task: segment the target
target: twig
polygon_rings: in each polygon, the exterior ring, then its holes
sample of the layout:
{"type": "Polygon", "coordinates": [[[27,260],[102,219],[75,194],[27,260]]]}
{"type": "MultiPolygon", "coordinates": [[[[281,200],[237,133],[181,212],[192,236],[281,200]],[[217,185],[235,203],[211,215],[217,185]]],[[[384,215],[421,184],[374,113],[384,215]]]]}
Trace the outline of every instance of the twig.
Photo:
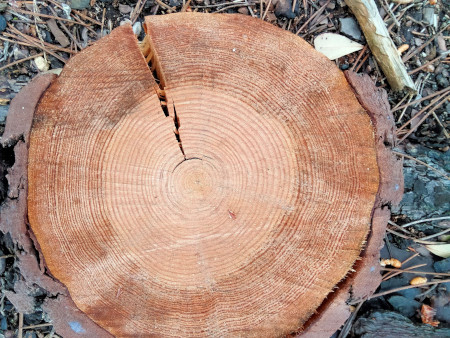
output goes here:
{"type": "Polygon", "coordinates": [[[192,8],[194,9],[211,8],[219,7],[224,6],[235,4],[241,4],[239,5],[244,6],[247,4],[244,0],[243,2],[230,2],[217,4],[203,5],[193,5],[192,8]]]}
{"type": "MultiPolygon", "coordinates": [[[[31,43],[32,46],[36,48],[44,50],[44,51],[58,59],[62,62],[65,63],[68,61],[57,54],[53,52],[45,47],[42,47],[39,42],[36,42],[37,39],[28,39],[24,37],[20,36],[18,37],[12,34],[7,33],[3,33],[4,35],[12,37],[17,39],[18,38],[22,39],[22,41],[26,43],[23,43],[18,41],[14,41],[19,44],[23,44],[28,45],[27,43],[31,43]]],[[[24,35],[28,37],[30,36],[23,34],[24,35]]]]}
{"type": "Polygon", "coordinates": [[[6,259],[7,258],[14,257],[16,256],[9,254],[11,255],[6,255],[0,256],[0,259],[6,259]]]}
{"type": "MultiPolygon", "coordinates": [[[[438,103],[420,119],[418,123],[407,132],[398,142],[399,143],[401,143],[403,141],[417,129],[426,119],[431,114],[441,106],[448,100],[449,96],[450,95],[443,95],[438,98],[442,98],[443,96],[443,100],[438,103]]],[[[419,112],[418,114],[415,116],[419,116],[419,112]]]]}
{"type": "MultiPolygon", "coordinates": [[[[44,49],[40,44],[40,40],[37,39],[29,35],[23,33],[18,30],[13,26],[9,24],[8,23],[8,28],[14,33],[18,35],[29,42],[35,45],[37,44],[38,47],[44,49]]],[[[50,43],[44,41],[43,44],[46,47],[51,49],[60,51],[65,52],[70,54],[74,54],[75,52],[69,49],[57,46],[50,43]]],[[[4,33],[5,36],[9,36],[17,38],[18,37],[14,35],[9,33],[4,33]]]]}
{"type": "Polygon", "coordinates": [[[396,111],[398,106],[399,107],[407,98],[411,97],[411,95],[412,94],[408,93],[407,94],[403,96],[403,97],[391,110],[392,113],[395,109],[396,111]]]}
{"type": "Polygon", "coordinates": [[[104,21],[106,12],[106,8],[103,9],[102,19],[101,26],[101,30],[100,37],[103,37],[104,21]]]}
{"type": "Polygon", "coordinates": [[[440,120],[436,113],[434,112],[432,112],[432,114],[438,124],[439,124],[443,131],[444,135],[447,139],[450,139],[450,136],[446,129],[446,128],[440,120]]]}
{"type": "Polygon", "coordinates": [[[438,61],[446,56],[446,54],[439,56],[432,60],[417,68],[413,70],[408,72],[409,75],[411,75],[423,69],[429,65],[430,65],[438,61]]]}
{"type": "Polygon", "coordinates": [[[429,239],[437,237],[446,233],[450,232],[450,228],[447,229],[442,231],[422,238],[420,238],[420,240],[425,241],[429,239]]]}
{"type": "Polygon", "coordinates": [[[36,47],[34,46],[36,45],[27,43],[20,41],[12,40],[5,38],[1,36],[0,35],[0,40],[1,40],[13,43],[17,43],[17,44],[26,46],[31,47],[36,47]]]}
{"type": "Polygon", "coordinates": [[[406,233],[411,236],[413,235],[412,233],[404,228],[389,220],[388,223],[388,224],[393,226],[397,228],[399,230],[406,233]]]}
{"type": "Polygon", "coordinates": [[[295,34],[297,35],[304,30],[304,29],[314,18],[322,13],[326,8],[330,2],[332,0],[327,0],[327,2],[321,7],[311,16],[310,17],[297,31],[295,34]]]}
{"type": "MultiPolygon", "coordinates": [[[[417,162],[438,173],[447,179],[449,179],[450,181],[450,177],[448,176],[443,172],[431,166],[426,163],[411,156],[400,152],[396,151],[393,150],[392,152],[397,155],[400,156],[413,160],[417,162]]],[[[405,227],[403,224],[402,227],[405,227]]]]}
{"type": "Polygon", "coordinates": [[[270,6],[272,2],[272,0],[269,0],[269,2],[267,6],[266,5],[266,10],[264,11],[264,15],[262,16],[262,20],[264,21],[267,14],[270,6]]]}
{"type": "Polygon", "coordinates": [[[399,237],[406,239],[413,239],[410,236],[404,235],[388,228],[387,227],[386,231],[399,237]]]}
{"type": "Polygon", "coordinates": [[[392,19],[393,20],[395,25],[398,27],[400,26],[400,24],[397,19],[395,15],[391,9],[390,8],[386,1],[387,0],[382,0],[384,1],[380,1],[380,2],[382,6],[388,14],[392,19]]]}
{"type": "Polygon", "coordinates": [[[450,279],[444,279],[442,280],[438,280],[416,285],[410,285],[402,287],[395,288],[393,289],[378,293],[376,293],[368,297],[367,299],[371,299],[389,294],[408,289],[422,287],[441,283],[445,283],[450,282],[450,279]]]}
{"type": "MultiPolygon", "coordinates": [[[[383,277],[382,281],[386,281],[402,273],[403,272],[387,272],[383,277]]],[[[419,264],[403,269],[406,271],[410,271],[417,268],[422,267],[428,265],[425,263],[421,263],[423,264],[419,264]]]]}
{"type": "Polygon", "coordinates": [[[158,4],[162,7],[171,12],[175,11],[176,9],[171,7],[160,0],[155,0],[157,4],[158,4]]]}
{"type": "Polygon", "coordinates": [[[368,48],[366,44],[359,53],[351,69],[351,71],[354,71],[355,68],[362,56],[367,49],[368,48]]]}
{"type": "MultiPolygon", "coordinates": [[[[397,120],[396,123],[400,123],[407,109],[407,106],[402,110],[402,111],[397,120]]],[[[414,95],[411,93],[409,93],[409,97],[408,102],[407,104],[409,104],[411,101],[414,95]]]]}
{"type": "MultiPolygon", "coordinates": [[[[146,2],[146,0],[138,0],[131,17],[130,19],[132,23],[133,24],[134,24],[142,11],[146,2]]],[[[187,4],[189,5],[190,0],[188,0],[187,4]]],[[[183,13],[183,8],[182,11],[183,13]]]]}
{"type": "Polygon", "coordinates": [[[368,58],[369,57],[369,53],[367,54],[366,55],[357,67],[356,66],[355,72],[357,73],[361,67],[362,67],[368,58]]]}
{"type": "Polygon", "coordinates": [[[373,0],[344,0],[356,17],[364,33],[366,39],[371,51],[378,63],[391,87],[395,91],[399,91],[405,89],[414,92],[415,90],[414,84],[407,72],[404,64],[401,59],[385,25],[379,13],[377,6],[373,0]]]}
{"type": "Polygon", "coordinates": [[[450,216],[442,216],[444,217],[439,217],[424,219],[411,222],[408,223],[400,226],[404,227],[408,227],[417,224],[428,222],[443,220],[450,220],[450,216]]]}
{"type": "Polygon", "coordinates": [[[192,0],[189,0],[182,6],[184,7],[182,7],[180,12],[187,12],[185,11],[189,8],[191,1],[192,0]]]}
{"type": "MultiPolygon", "coordinates": [[[[72,12],[84,19],[91,22],[91,23],[95,24],[99,26],[101,26],[101,23],[98,21],[88,16],[77,10],[73,9],[72,8],[72,12]]],[[[89,26],[88,24],[84,23],[83,23],[84,25],[89,26]]]]}
{"type": "Polygon", "coordinates": [[[401,269],[389,268],[382,267],[381,270],[385,271],[396,272],[406,273],[415,274],[431,275],[438,276],[450,276],[450,273],[444,273],[430,272],[422,271],[401,269]]]}
{"type": "MultiPolygon", "coordinates": [[[[1,71],[8,68],[26,61],[31,60],[37,57],[42,56],[43,56],[44,53],[41,53],[34,55],[15,61],[10,63],[0,68],[0,72],[1,71]]],[[[3,256],[0,257],[1,259],[3,256]]]]}
{"type": "MultiPolygon", "coordinates": [[[[74,21],[72,20],[59,17],[56,17],[52,15],[43,14],[39,13],[35,13],[30,11],[20,9],[16,9],[19,13],[26,14],[33,16],[34,16],[53,19],[67,22],[74,23],[74,21]]],[[[88,24],[82,23],[78,23],[81,25],[88,26],[88,24]]]]}
{"type": "Polygon", "coordinates": [[[18,333],[18,338],[22,338],[23,336],[23,313],[19,312],[19,316],[18,333]]]}
{"type": "Polygon", "coordinates": [[[446,92],[450,90],[450,88],[448,87],[442,90],[431,94],[427,96],[422,98],[408,103],[398,107],[394,107],[391,111],[391,112],[395,112],[396,111],[404,108],[414,104],[419,103],[423,101],[431,98],[446,92]]]}
{"type": "Polygon", "coordinates": [[[409,60],[410,58],[418,53],[431,43],[432,43],[437,36],[445,30],[447,29],[448,25],[447,25],[440,29],[437,33],[436,33],[426,42],[419,47],[407,54],[402,58],[402,61],[405,62],[409,60]]]}
{"type": "MultiPolygon", "coordinates": [[[[213,13],[217,13],[225,11],[229,9],[237,7],[247,6],[250,5],[246,2],[245,2],[241,4],[228,5],[230,6],[224,7],[213,12],[213,13]]],[[[154,0],[157,1],[159,0],[154,0]]]]}
{"type": "Polygon", "coordinates": [[[23,327],[24,330],[38,328],[42,327],[53,326],[53,324],[49,323],[41,323],[43,324],[39,324],[26,326],[23,327]]]}
{"type": "Polygon", "coordinates": [[[356,316],[364,302],[365,301],[360,301],[362,302],[359,302],[355,309],[345,323],[340,332],[338,338],[345,338],[347,337],[349,333],[356,316]]]}

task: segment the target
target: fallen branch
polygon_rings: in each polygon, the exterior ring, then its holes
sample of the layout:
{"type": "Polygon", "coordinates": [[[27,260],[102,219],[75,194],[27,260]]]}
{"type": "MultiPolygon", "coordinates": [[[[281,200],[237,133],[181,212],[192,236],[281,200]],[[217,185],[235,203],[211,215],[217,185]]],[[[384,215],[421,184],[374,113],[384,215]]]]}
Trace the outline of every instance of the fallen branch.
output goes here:
{"type": "Polygon", "coordinates": [[[374,56],[384,73],[392,89],[398,91],[405,89],[411,91],[415,91],[414,83],[408,74],[404,64],[401,59],[384,23],[373,0],[344,0],[356,17],[363,31],[369,46],[374,56]]]}

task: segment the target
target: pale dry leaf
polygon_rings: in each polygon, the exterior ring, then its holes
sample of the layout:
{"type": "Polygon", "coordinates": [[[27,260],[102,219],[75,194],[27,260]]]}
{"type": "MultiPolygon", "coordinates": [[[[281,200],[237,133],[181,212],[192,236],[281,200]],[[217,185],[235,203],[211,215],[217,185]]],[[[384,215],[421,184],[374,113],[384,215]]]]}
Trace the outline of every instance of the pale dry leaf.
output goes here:
{"type": "Polygon", "coordinates": [[[364,46],[344,36],[338,34],[332,33],[325,33],[316,37],[314,41],[314,45],[316,50],[327,56],[330,60],[334,60],[345,55],[361,50],[364,46]]]}
{"type": "Polygon", "coordinates": [[[426,245],[426,248],[431,252],[436,255],[440,257],[446,258],[450,257],[450,244],[429,244],[431,245],[426,245]]]}

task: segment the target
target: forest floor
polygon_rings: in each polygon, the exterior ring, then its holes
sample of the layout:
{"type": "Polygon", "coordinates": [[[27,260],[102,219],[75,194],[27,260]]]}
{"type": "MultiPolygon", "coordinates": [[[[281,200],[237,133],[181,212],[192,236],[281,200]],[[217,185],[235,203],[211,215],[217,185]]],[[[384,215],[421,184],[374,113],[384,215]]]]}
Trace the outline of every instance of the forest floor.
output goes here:
{"type": "MultiPolygon", "coordinates": [[[[390,89],[368,47],[335,60],[338,67],[368,74],[378,85],[386,89],[397,126],[399,142],[394,151],[404,158],[405,191],[401,205],[392,208],[393,215],[385,236],[385,246],[381,253],[383,259],[394,258],[404,262],[401,269],[410,272],[386,272],[377,293],[381,295],[358,305],[346,332],[337,332],[335,337],[376,337],[396,332],[398,337],[419,336],[450,336],[450,282],[405,289],[413,278],[419,276],[431,281],[450,280],[450,262],[448,244],[446,253],[434,251],[432,244],[450,243],[450,146],[449,125],[450,119],[449,84],[450,60],[448,50],[450,26],[450,4],[447,0],[376,0],[380,15],[384,19],[396,46],[409,45],[402,58],[417,88],[417,94],[395,93],[390,89]]],[[[342,0],[286,0],[219,0],[128,0],[16,1],[0,1],[0,136],[3,132],[10,100],[37,74],[48,71],[58,73],[70,57],[91,44],[121,24],[131,23],[139,41],[145,36],[142,27],[144,16],[186,11],[237,13],[262,19],[300,36],[314,46],[315,37],[325,32],[338,33],[364,45],[366,41],[353,15],[342,0]]],[[[13,289],[19,274],[15,265],[15,244],[7,234],[0,234],[0,337],[57,337],[46,315],[39,307],[40,295],[36,295],[36,307],[33,313],[18,313],[6,295],[13,289]]],[[[11,166],[12,155],[0,157],[0,205],[4,197],[4,168],[11,166]]]]}

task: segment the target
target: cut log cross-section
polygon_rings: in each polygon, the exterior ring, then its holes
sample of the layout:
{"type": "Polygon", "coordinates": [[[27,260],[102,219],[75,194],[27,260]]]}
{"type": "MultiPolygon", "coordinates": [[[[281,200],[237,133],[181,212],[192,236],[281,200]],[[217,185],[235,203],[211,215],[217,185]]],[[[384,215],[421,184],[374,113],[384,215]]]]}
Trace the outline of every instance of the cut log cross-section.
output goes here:
{"type": "Polygon", "coordinates": [[[381,184],[386,176],[379,167],[380,156],[371,119],[356,97],[354,91],[338,68],[298,37],[255,19],[237,15],[213,15],[185,13],[146,18],[146,42],[139,46],[130,27],[118,27],[111,34],[72,58],[44,94],[36,110],[30,138],[28,176],[29,182],[28,217],[49,271],[67,287],[75,304],[95,322],[115,336],[238,336],[275,337],[300,330],[339,283],[346,277],[360,255],[369,234],[381,184]]]}

